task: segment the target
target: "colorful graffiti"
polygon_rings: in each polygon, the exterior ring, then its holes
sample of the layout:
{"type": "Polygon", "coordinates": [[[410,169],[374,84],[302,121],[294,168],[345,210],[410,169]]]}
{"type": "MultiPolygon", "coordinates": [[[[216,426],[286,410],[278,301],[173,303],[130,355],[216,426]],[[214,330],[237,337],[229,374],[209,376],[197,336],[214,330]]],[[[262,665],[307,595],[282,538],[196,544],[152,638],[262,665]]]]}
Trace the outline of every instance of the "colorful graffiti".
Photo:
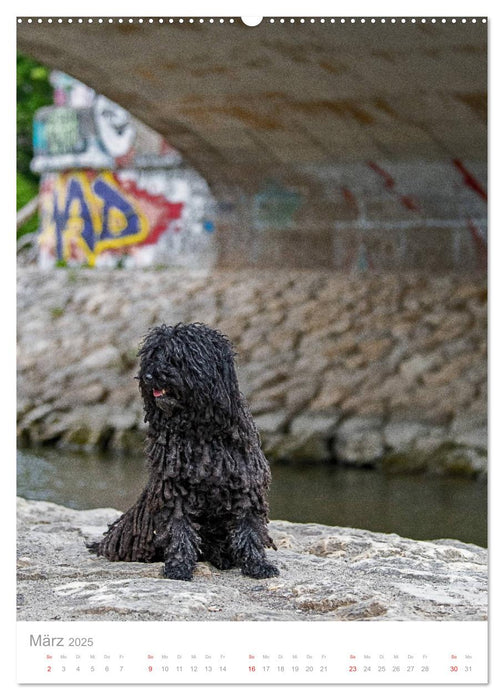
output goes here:
{"type": "Polygon", "coordinates": [[[215,203],[207,182],[183,161],[180,153],[159,134],[137,120],[124,109],[82,83],[59,71],[53,71],[50,78],[54,88],[54,106],[41,108],[36,112],[33,129],[34,157],[31,166],[33,171],[41,174],[39,232],[39,265],[50,269],[57,261],[76,265],[138,267],[156,264],[167,265],[211,267],[216,257],[214,212],[215,203]]]}
{"type": "Polygon", "coordinates": [[[168,201],[162,196],[155,196],[138,188],[133,181],[121,180],[118,175],[111,172],[75,171],[66,173],[45,175],[41,190],[41,230],[39,241],[41,255],[46,259],[73,262],[95,266],[98,256],[105,254],[113,255],[129,253],[134,246],[146,246],[156,244],[161,234],[172,231],[174,222],[180,219],[184,205],[180,202],[175,203],[168,201]]]}
{"type": "Polygon", "coordinates": [[[128,112],[102,95],[98,95],[93,105],[94,111],[94,117],[95,125],[103,150],[115,158],[123,157],[130,151],[133,146],[136,135],[136,131],[128,112]]]}
{"type": "Polygon", "coordinates": [[[80,153],[85,147],[86,142],[82,134],[82,128],[79,122],[79,115],[75,109],[66,107],[40,109],[39,118],[34,121],[33,136],[34,149],[52,156],[72,152],[80,153]]]}
{"type": "Polygon", "coordinates": [[[55,105],[38,109],[34,117],[33,132],[34,157],[31,168],[36,172],[42,172],[81,168],[113,170],[121,167],[148,166],[153,164],[171,167],[181,162],[181,155],[162,136],[138,121],[123,108],[90,88],[58,71],[51,73],[51,81],[55,88],[54,97],[55,105]]]}

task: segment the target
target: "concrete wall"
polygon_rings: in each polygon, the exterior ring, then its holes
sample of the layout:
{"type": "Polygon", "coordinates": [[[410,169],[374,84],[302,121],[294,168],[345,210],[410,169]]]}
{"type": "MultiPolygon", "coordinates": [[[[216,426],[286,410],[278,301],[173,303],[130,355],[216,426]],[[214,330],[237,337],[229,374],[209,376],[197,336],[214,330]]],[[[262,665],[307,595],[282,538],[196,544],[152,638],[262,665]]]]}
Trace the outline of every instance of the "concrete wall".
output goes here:
{"type": "Polygon", "coordinates": [[[386,270],[484,271],[486,263],[486,141],[487,25],[480,17],[473,21],[409,18],[404,22],[341,22],[338,17],[285,23],[267,18],[256,28],[245,27],[240,20],[170,22],[168,18],[99,21],[27,22],[25,17],[18,25],[18,49],[70,74],[112,99],[167,139],[206,181],[216,202],[216,262],[222,266],[259,266],[386,270]]]}
{"type": "Polygon", "coordinates": [[[236,265],[245,262],[262,267],[274,266],[327,268],[343,271],[370,270],[381,272],[396,270],[421,270],[437,273],[449,270],[485,271],[487,260],[487,220],[486,165],[484,161],[463,161],[457,160],[392,162],[383,159],[351,163],[304,166],[295,176],[268,178],[251,195],[235,191],[218,201],[221,264],[236,265]]]}

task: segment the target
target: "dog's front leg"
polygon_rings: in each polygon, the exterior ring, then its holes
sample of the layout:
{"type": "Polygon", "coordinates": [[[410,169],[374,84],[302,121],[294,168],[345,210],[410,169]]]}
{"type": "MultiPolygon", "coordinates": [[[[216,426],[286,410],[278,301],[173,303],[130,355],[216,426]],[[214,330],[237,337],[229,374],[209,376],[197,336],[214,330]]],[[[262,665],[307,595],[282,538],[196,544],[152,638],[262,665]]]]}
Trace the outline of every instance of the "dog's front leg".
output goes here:
{"type": "Polygon", "coordinates": [[[164,575],[166,578],[182,580],[191,580],[198,556],[198,550],[200,539],[191,521],[184,514],[178,517],[174,517],[171,522],[168,543],[165,549],[165,554],[164,575]]]}
{"type": "Polygon", "coordinates": [[[267,578],[279,575],[279,570],[267,560],[265,553],[264,540],[266,532],[266,527],[263,523],[260,517],[253,513],[246,513],[238,522],[232,538],[232,545],[236,561],[241,567],[242,574],[255,578],[267,578]]]}

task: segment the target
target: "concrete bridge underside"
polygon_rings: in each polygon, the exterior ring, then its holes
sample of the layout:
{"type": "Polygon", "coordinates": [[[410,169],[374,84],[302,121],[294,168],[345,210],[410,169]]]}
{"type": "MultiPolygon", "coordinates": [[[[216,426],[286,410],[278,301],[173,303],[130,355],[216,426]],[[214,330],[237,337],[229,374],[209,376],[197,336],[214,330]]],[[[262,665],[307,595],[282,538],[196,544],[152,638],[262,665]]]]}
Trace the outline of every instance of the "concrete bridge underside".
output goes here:
{"type": "Polygon", "coordinates": [[[217,241],[220,264],[293,265],[347,269],[483,269],[486,256],[486,144],[487,25],[481,21],[386,23],[335,22],[271,23],[265,18],[257,28],[246,27],[238,18],[232,23],[147,21],[120,22],[54,21],[18,23],[18,49],[86,83],[162,134],[208,182],[216,198],[217,241]]]}

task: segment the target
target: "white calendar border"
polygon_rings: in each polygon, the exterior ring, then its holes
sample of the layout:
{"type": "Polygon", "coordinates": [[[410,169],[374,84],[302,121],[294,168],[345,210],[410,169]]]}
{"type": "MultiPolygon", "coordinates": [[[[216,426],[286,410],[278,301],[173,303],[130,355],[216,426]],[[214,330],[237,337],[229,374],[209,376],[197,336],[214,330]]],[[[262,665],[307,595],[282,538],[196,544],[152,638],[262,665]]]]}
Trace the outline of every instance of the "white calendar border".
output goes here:
{"type": "Polygon", "coordinates": [[[176,685],[180,683],[209,684],[247,684],[262,685],[295,683],[308,685],[329,684],[353,685],[368,684],[486,684],[488,675],[487,652],[488,630],[486,621],[459,622],[455,621],[332,621],[162,622],[64,621],[36,622],[22,621],[17,624],[18,682],[26,684],[53,683],[80,683],[82,677],[91,684],[127,682],[133,684],[162,683],[176,685]]]}
{"type": "MultiPolygon", "coordinates": [[[[309,3],[275,2],[210,2],[169,3],[153,2],[141,3],[141,14],[170,14],[176,16],[248,15],[287,16],[347,16],[349,7],[315,0],[309,3]]],[[[497,24],[502,28],[502,11],[490,2],[425,2],[421,3],[387,2],[355,2],[350,5],[354,16],[399,16],[407,11],[406,16],[438,16],[444,13],[451,16],[490,16],[489,31],[496,30],[489,45],[493,65],[502,64],[504,40],[500,30],[497,39],[497,24]]],[[[35,693],[41,699],[67,696],[70,691],[74,697],[89,696],[89,686],[16,686],[14,679],[14,660],[16,625],[14,604],[16,588],[14,577],[4,571],[7,581],[2,590],[4,607],[1,653],[3,672],[2,685],[10,697],[26,697],[35,693]]],[[[491,557],[491,591],[498,592],[491,596],[490,657],[493,661],[490,670],[490,685],[478,686],[477,694],[490,692],[492,697],[503,687],[499,650],[498,627],[502,620],[501,572],[491,557]]],[[[8,470],[1,523],[6,525],[10,535],[7,560],[14,563],[15,551],[15,474],[12,466],[15,462],[15,417],[12,410],[3,426],[8,455],[5,464],[8,470]]],[[[16,15],[34,15],[69,14],[68,2],[30,2],[23,0],[2,13],[2,45],[8,57],[12,57],[15,47],[14,31],[9,25],[16,15]]],[[[7,278],[7,324],[8,346],[2,349],[3,366],[15,367],[15,270],[9,268],[7,278]]],[[[490,218],[496,235],[491,238],[490,279],[495,299],[503,294],[500,270],[497,266],[503,251],[497,233],[504,229],[498,226],[500,214],[491,199],[490,218]]],[[[120,3],[83,3],[72,4],[71,14],[95,15],[140,14],[138,2],[125,1],[120,3]]],[[[493,531],[502,511],[496,504],[496,494],[504,494],[501,478],[502,448],[496,444],[491,430],[490,441],[493,469],[491,473],[492,495],[490,513],[493,531]]],[[[274,686],[274,697],[306,698],[306,686],[289,686],[282,688],[274,686]]],[[[443,686],[443,696],[474,697],[475,689],[471,686],[443,686]]],[[[404,695],[404,685],[373,687],[373,696],[386,697],[404,695]]],[[[212,697],[236,697],[237,686],[205,687],[205,693],[212,697]]],[[[371,690],[369,686],[345,686],[343,697],[362,697],[371,690]]],[[[12,205],[14,184],[8,182],[3,193],[12,217],[12,225],[7,230],[13,230],[14,214],[12,205]]],[[[6,406],[15,404],[15,385],[12,377],[4,380],[7,395],[6,406]]],[[[318,697],[333,697],[341,692],[330,685],[313,688],[318,697]]],[[[9,163],[15,164],[15,138],[9,138],[4,156],[9,163]]],[[[491,101],[491,125],[495,114],[497,99],[496,68],[490,76],[495,87],[491,101]]],[[[195,685],[176,686],[177,698],[193,696],[195,685]]],[[[121,698],[138,697],[138,686],[121,686],[121,698]]],[[[492,363],[492,385],[502,386],[502,376],[496,363],[492,363]]],[[[253,686],[239,685],[240,697],[256,696],[258,690],[253,686]]],[[[406,691],[412,696],[425,697],[424,685],[408,686],[406,691]]],[[[491,131],[493,152],[502,146],[499,128],[491,131]]],[[[490,159],[491,183],[497,183],[499,176],[496,160],[490,159]]],[[[9,239],[6,245],[8,262],[15,259],[15,242],[9,239]]],[[[150,686],[149,692],[166,698],[166,686],[150,686]]],[[[491,396],[493,407],[491,425],[496,424],[498,416],[491,396]]],[[[499,305],[491,305],[492,326],[496,327],[496,314],[492,312],[499,305]]],[[[498,339],[493,335],[492,346],[499,345],[498,339]]],[[[270,697],[266,687],[262,686],[260,691],[270,697]]],[[[9,95],[15,95],[12,82],[9,95]]],[[[10,63],[9,70],[14,73],[10,63]]]]}
{"type": "Polygon", "coordinates": [[[36,0],[20,0],[12,11],[13,16],[83,16],[132,16],[215,17],[258,16],[293,17],[297,16],[312,17],[374,17],[378,16],[403,17],[439,17],[445,15],[454,17],[497,16],[498,12],[491,1],[481,0],[477,3],[472,0],[445,0],[441,2],[434,0],[424,0],[424,2],[389,0],[378,2],[374,0],[355,0],[351,3],[335,3],[328,0],[313,0],[306,2],[283,0],[214,0],[189,0],[185,3],[173,1],[168,4],[160,0],[150,0],[140,3],[136,0],[122,0],[118,2],[98,2],[94,0],[84,3],[74,3],[71,7],[63,0],[47,0],[42,4],[36,0]]]}

